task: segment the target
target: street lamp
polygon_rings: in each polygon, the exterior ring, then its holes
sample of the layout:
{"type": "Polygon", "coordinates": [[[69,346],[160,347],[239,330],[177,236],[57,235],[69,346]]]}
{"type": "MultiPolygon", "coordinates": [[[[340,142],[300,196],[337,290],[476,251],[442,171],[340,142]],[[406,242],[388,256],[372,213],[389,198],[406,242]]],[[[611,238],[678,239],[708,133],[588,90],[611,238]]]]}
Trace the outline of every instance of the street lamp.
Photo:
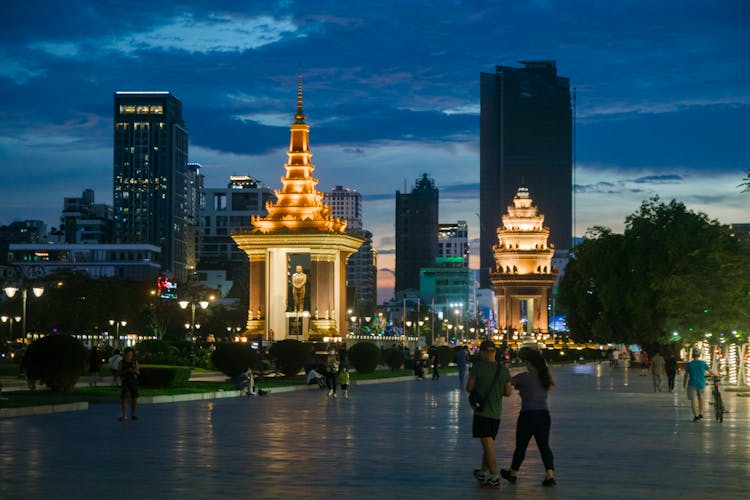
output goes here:
{"type": "Polygon", "coordinates": [[[116,321],[110,318],[109,323],[112,326],[116,326],[116,344],[118,344],[120,339],[120,326],[126,327],[125,326],[127,325],[127,321],[124,320],[120,321],[116,321]]]}
{"type": "Polygon", "coordinates": [[[3,323],[5,323],[9,321],[9,340],[11,343],[13,339],[12,335],[13,329],[13,325],[14,321],[18,323],[21,319],[21,316],[10,316],[2,315],[4,316],[0,316],[0,321],[1,319],[3,323]]]}
{"type": "MultiPolygon", "coordinates": [[[[18,288],[13,286],[9,286],[5,288],[4,287],[4,291],[9,298],[13,298],[20,289],[22,293],[22,335],[25,336],[26,334],[26,317],[27,315],[26,310],[27,298],[29,287],[18,288]]],[[[44,292],[44,287],[30,287],[35,297],[40,298],[44,292]]]]}
{"type": "Polygon", "coordinates": [[[190,340],[194,340],[196,328],[200,328],[200,325],[196,325],[195,321],[195,317],[196,307],[199,306],[204,310],[208,307],[209,303],[207,300],[195,302],[196,301],[187,301],[183,300],[178,302],[179,306],[184,310],[189,306],[191,306],[191,320],[189,324],[186,324],[186,330],[189,326],[190,332],[190,340]]]}

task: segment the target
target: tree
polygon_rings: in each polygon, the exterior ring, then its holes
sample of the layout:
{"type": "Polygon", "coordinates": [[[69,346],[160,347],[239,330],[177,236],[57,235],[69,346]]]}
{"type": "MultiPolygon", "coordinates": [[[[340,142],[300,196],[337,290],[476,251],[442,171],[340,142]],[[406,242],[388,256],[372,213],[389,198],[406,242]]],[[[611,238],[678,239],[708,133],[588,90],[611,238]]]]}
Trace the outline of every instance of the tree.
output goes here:
{"type": "Polygon", "coordinates": [[[656,197],[643,202],[639,210],[626,218],[626,227],[623,235],[616,235],[606,228],[596,228],[588,233],[582,244],[576,247],[560,284],[560,301],[567,309],[571,335],[578,340],[617,341],[645,344],[665,343],[676,330],[682,339],[692,342],[708,332],[731,332],[747,325],[750,303],[750,251],[732,236],[729,228],[709,219],[706,214],[689,211],[685,205],[674,200],[666,204],[656,197]]]}
{"type": "Polygon", "coordinates": [[[746,175],[742,183],[737,187],[743,187],[743,191],[741,192],[750,192],[750,169],[746,169],[746,175]]]}

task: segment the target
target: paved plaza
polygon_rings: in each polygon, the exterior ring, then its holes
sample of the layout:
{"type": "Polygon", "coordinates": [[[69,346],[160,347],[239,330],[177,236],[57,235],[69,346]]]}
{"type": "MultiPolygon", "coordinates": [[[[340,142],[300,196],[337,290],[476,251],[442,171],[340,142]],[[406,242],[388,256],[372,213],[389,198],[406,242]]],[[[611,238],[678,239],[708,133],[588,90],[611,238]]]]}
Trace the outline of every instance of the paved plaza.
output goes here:
{"type": "MultiPolygon", "coordinates": [[[[721,425],[707,417],[703,423],[694,423],[683,392],[653,394],[650,377],[639,377],[640,369],[610,369],[606,363],[553,368],[557,385],[551,396],[552,438],[558,484],[554,489],[541,487],[544,470],[533,440],[516,484],[503,483],[500,491],[479,488],[470,471],[479,466],[481,445],[471,437],[471,411],[454,375],[437,381],[406,381],[354,386],[349,399],[327,399],[324,391],[291,392],[263,397],[140,406],[140,421],[120,423],[118,405],[91,405],[89,410],[0,420],[0,499],[102,498],[402,498],[701,498],[744,499],[750,497],[750,398],[724,392],[729,412],[721,425]]],[[[517,394],[506,400],[497,449],[499,466],[508,467],[514,443],[514,427],[520,401],[517,394]]]]}

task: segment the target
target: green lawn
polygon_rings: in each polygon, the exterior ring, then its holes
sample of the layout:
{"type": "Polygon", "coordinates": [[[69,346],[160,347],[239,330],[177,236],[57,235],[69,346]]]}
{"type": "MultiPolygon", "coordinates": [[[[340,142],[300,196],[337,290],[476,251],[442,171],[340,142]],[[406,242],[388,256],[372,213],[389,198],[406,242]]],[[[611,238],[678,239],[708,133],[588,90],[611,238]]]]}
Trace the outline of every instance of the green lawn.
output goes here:
{"type": "MultiPolygon", "coordinates": [[[[118,403],[120,392],[119,387],[100,385],[96,387],[80,387],[69,393],[54,393],[43,387],[34,391],[26,390],[0,393],[0,408],[10,408],[68,403],[85,401],[91,404],[104,403],[118,403]]],[[[141,388],[140,397],[215,392],[221,390],[235,390],[234,383],[227,381],[192,381],[178,387],[159,389],[141,388]]],[[[267,377],[262,380],[256,377],[256,383],[260,388],[267,389],[298,385],[305,385],[307,379],[302,374],[292,377],[267,377]]],[[[370,373],[363,373],[351,372],[352,381],[401,377],[413,375],[413,370],[403,369],[392,371],[387,368],[370,373]]],[[[18,365],[0,365],[0,374],[18,379],[18,365]],[[9,366],[14,370],[5,370],[9,366]]],[[[457,371],[455,367],[440,369],[443,374],[457,371]]],[[[79,380],[86,380],[85,375],[79,380]]]]}

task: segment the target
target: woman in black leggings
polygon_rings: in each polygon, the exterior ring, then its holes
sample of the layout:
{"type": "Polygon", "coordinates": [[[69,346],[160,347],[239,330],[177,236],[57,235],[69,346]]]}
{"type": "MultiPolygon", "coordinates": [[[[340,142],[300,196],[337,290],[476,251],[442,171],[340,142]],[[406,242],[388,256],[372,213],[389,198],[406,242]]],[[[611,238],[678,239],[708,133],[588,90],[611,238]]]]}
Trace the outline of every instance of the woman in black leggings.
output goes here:
{"type": "Polygon", "coordinates": [[[532,436],[534,437],[540,452],[546,472],[546,477],[541,483],[545,486],[555,486],[553,455],[549,445],[549,438],[551,422],[547,401],[549,391],[553,384],[549,369],[545,361],[539,352],[531,349],[526,356],[526,365],[527,371],[514,376],[511,381],[514,387],[520,392],[522,404],[517,423],[516,434],[516,444],[510,469],[501,469],[500,475],[513,484],[517,480],[516,475],[525,457],[527,447],[532,436]]]}

